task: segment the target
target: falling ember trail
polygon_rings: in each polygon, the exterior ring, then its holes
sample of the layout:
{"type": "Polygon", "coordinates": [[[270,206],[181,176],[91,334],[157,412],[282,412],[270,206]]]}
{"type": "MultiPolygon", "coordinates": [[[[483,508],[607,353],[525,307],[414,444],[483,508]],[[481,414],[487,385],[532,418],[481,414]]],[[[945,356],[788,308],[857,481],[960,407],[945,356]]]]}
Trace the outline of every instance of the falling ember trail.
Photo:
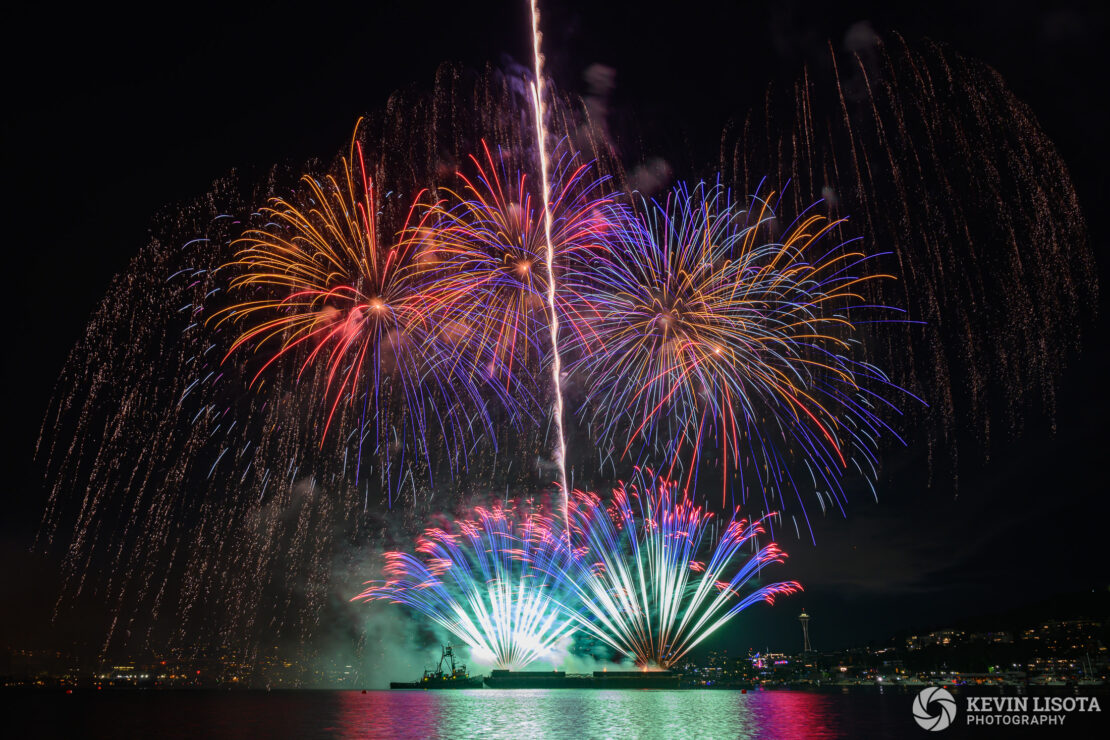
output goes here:
{"type": "Polygon", "coordinates": [[[541,176],[548,282],[547,296],[553,357],[552,374],[554,394],[554,413],[557,435],[557,444],[555,452],[555,461],[559,469],[559,478],[563,493],[564,521],[568,521],[568,496],[569,490],[566,472],[565,455],[566,449],[563,419],[564,405],[561,384],[561,360],[558,342],[559,323],[555,305],[556,285],[552,239],[552,219],[550,205],[546,136],[543,111],[544,85],[540,47],[539,14],[537,0],[530,0],[532,15],[532,31],[535,78],[532,89],[541,176]]]}

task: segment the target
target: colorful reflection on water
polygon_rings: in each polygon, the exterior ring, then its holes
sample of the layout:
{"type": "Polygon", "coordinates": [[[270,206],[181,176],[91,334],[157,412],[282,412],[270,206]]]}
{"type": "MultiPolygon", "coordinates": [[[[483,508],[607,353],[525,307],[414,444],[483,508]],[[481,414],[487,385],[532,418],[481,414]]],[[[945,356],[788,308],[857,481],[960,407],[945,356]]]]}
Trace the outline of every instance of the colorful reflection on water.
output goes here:
{"type": "Polygon", "coordinates": [[[342,738],[384,737],[395,731],[409,737],[483,738],[688,738],[823,738],[860,737],[862,729],[847,710],[851,704],[838,695],[781,692],[693,691],[503,690],[475,690],[471,691],[431,691],[348,693],[341,694],[342,716],[337,728],[342,738]]]}
{"type": "MultiPolygon", "coordinates": [[[[753,692],[702,690],[677,691],[519,690],[478,689],[459,691],[233,691],[78,691],[71,695],[52,691],[5,691],[9,706],[20,708],[5,720],[6,737],[158,738],[167,740],[205,738],[447,738],[454,740],[473,738],[769,738],[787,740],[810,738],[903,738],[928,736],[912,720],[912,703],[916,691],[867,691],[816,693],[787,691],[753,692]]],[[[1055,737],[1051,727],[968,727],[961,717],[943,733],[943,738],[1055,737]]],[[[1105,713],[1068,717],[1066,737],[1105,736],[1105,713]]]]}

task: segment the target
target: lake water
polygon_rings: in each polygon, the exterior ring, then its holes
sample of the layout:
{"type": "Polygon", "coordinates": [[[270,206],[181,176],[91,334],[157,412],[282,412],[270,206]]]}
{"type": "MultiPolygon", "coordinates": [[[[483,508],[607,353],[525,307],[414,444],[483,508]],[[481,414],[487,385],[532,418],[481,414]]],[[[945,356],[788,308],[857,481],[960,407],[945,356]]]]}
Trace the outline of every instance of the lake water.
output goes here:
{"type": "Polygon", "coordinates": [[[1094,737],[1105,727],[1110,707],[1103,707],[1102,716],[1070,717],[1064,728],[1007,728],[965,727],[958,722],[940,733],[919,730],[911,716],[913,693],[818,693],[787,691],[752,692],[695,690],[691,691],[505,690],[480,689],[461,691],[234,691],[78,691],[71,695],[60,692],[5,691],[6,726],[14,732],[7,737],[134,738],[455,738],[771,738],[787,740],[806,738],[889,738],[1094,737]]]}

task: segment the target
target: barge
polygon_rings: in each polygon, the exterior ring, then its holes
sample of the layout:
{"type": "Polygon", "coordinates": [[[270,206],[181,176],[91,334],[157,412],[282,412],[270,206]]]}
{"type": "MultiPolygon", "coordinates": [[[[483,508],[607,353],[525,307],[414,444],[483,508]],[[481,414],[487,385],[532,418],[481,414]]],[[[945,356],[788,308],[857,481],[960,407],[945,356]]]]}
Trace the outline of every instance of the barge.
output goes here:
{"type": "Polygon", "coordinates": [[[671,671],[596,671],[592,674],[568,674],[562,671],[522,671],[494,670],[485,679],[485,686],[489,688],[512,689],[678,689],[682,675],[671,671]]]}

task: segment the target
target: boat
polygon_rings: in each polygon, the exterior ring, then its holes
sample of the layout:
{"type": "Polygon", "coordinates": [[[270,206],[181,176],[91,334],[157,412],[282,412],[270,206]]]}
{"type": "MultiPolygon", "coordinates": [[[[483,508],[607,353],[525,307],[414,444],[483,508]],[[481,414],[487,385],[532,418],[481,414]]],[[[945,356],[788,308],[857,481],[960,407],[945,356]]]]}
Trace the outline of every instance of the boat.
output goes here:
{"type": "Polygon", "coordinates": [[[497,669],[492,671],[490,675],[485,678],[485,684],[488,688],[523,689],[593,688],[592,678],[588,675],[567,674],[563,671],[514,671],[497,669]]]}
{"type": "Polygon", "coordinates": [[[482,688],[483,676],[471,677],[467,671],[465,664],[456,663],[452,645],[442,646],[441,656],[435,669],[426,669],[421,680],[413,682],[391,682],[390,689],[459,689],[482,688]],[[444,669],[447,662],[447,670],[444,669]]]}

